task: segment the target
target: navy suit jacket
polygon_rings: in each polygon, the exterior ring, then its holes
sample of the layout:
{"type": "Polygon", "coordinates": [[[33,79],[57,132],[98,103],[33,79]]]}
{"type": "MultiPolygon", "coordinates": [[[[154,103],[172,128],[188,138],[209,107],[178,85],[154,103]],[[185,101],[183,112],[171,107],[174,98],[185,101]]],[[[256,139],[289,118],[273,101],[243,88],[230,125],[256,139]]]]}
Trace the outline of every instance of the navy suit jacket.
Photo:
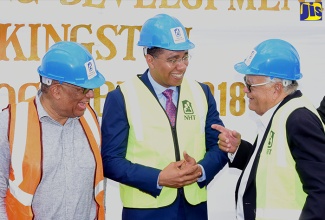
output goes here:
{"type": "MultiPolygon", "coordinates": [[[[307,193],[307,198],[300,217],[300,220],[325,220],[325,135],[322,123],[317,116],[306,108],[299,108],[292,112],[288,118],[286,123],[287,141],[292,155],[296,163],[296,170],[300,178],[303,185],[303,190],[307,193]]],[[[256,188],[255,181],[257,168],[262,147],[260,147],[254,162],[243,197],[244,211],[245,220],[255,220],[256,198],[256,188]]],[[[239,147],[234,160],[229,166],[244,170],[256,146],[256,143],[252,145],[242,139],[241,145],[239,147]]],[[[295,93],[288,96],[281,102],[275,112],[291,99],[299,97],[303,94],[299,91],[296,91],[295,93]]],[[[242,176],[240,176],[237,185],[235,195],[236,203],[238,196],[238,189],[242,176]]],[[[263,146],[266,138],[266,135],[264,135],[260,145],[263,146]]],[[[270,126],[270,122],[265,132],[266,134],[269,132],[270,126]]]]}
{"type": "MultiPolygon", "coordinates": [[[[108,93],[105,101],[102,119],[102,151],[101,149],[105,177],[109,178],[115,181],[137,188],[142,191],[156,197],[160,194],[161,190],[157,188],[157,184],[158,176],[161,170],[153,167],[148,167],[141,164],[136,164],[132,163],[125,158],[126,154],[129,128],[126,112],[124,98],[119,88],[108,93]]],[[[221,151],[217,145],[219,132],[211,128],[211,124],[218,124],[223,125],[218,113],[215,100],[208,86],[200,83],[200,84],[206,95],[208,106],[208,110],[205,129],[206,135],[206,153],[203,159],[197,162],[202,165],[205,171],[206,177],[205,181],[198,183],[201,188],[206,186],[223,167],[227,162],[227,154],[221,151]]],[[[139,209],[123,208],[123,219],[137,220],[138,219],[173,220],[179,220],[176,216],[179,211],[179,204],[184,198],[181,189],[179,194],[175,202],[169,206],[157,209],[139,209]]],[[[207,219],[203,216],[207,216],[206,202],[193,207],[185,201],[185,213],[188,219],[207,219]]],[[[140,78],[156,98],[158,103],[158,99],[148,78],[148,69],[140,78]]]]}

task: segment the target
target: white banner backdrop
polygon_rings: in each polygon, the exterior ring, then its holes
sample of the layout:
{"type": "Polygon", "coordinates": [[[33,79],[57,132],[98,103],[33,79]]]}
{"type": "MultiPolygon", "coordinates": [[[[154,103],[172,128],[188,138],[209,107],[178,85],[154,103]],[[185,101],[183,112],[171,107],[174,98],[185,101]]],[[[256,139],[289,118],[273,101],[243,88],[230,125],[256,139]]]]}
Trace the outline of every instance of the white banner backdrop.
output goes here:
{"type": "MultiPolygon", "coordinates": [[[[233,68],[234,64],[243,60],[258,43],[270,38],[279,38],[288,41],[295,46],[300,55],[303,78],[299,81],[301,90],[317,107],[325,93],[324,78],[325,25],[323,20],[313,21],[300,21],[300,2],[296,0],[222,0],[74,0],[0,0],[0,108],[6,107],[9,102],[18,102],[35,95],[39,79],[37,71],[42,56],[55,41],[68,40],[76,41],[88,47],[95,59],[98,69],[107,79],[106,85],[95,91],[95,98],[92,104],[100,117],[107,92],[112,89],[119,83],[137,74],[143,73],[147,67],[142,52],[142,48],[137,46],[141,25],[149,18],[159,13],[167,13],[178,18],[188,29],[190,39],[197,46],[189,52],[192,56],[186,75],[199,81],[208,83],[213,90],[222,119],[227,127],[238,130],[245,139],[252,140],[255,136],[255,115],[248,110],[242,89],[243,75],[237,73],[233,68]]],[[[210,219],[235,220],[234,189],[240,171],[226,167],[216,177],[208,187],[208,208],[210,219]]],[[[106,201],[107,209],[107,219],[120,220],[122,206],[119,197],[118,183],[108,180],[106,201]]]]}

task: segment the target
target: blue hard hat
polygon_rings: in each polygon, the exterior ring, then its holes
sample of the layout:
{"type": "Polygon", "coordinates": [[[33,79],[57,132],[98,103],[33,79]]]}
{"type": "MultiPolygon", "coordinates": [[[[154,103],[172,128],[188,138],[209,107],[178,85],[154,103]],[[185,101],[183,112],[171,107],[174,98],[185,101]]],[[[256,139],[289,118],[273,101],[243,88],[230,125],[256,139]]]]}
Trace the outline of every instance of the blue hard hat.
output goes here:
{"type": "Polygon", "coordinates": [[[252,75],[257,75],[268,76],[272,78],[277,78],[291,80],[297,80],[303,77],[300,71],[300,60],[299,55],[295,48],[289,43],[283,40],[279,39],[270,39],[265,41],[264,41],[257,45],[247,58],[242,62],[235,64],[234,68],[238,72],[243,74],[252,75]]]}
{"type": "Polygon", "coordinates": [[[87,88],[91,89],[99,87],[105,83],[105,79],[103,75],[96,69],[96,66],[92,56],[89,52],[84,46],[80,44],[75,42],[66,41],[62,41],[54,44],[49,49],[42,59],[42,63],[38,68],[38,73],[42,76],[50,79],[59,81],[61,83],[63,82],[75,85],[80,87],[87,88]]]}
{"type": "Polygon", "coordinates": [[[137,45],[146,47],[150,48],[155,47],[161,48],[169,50],[177,50],[175,51],[184,50],[188,50],[194,48],[195,46],[188,38],[185,28],[179,20],[174,17],[170,16],[166,14],[159,14],[147,20],[142,27],[140,34],[140,38],[137,45]]]}

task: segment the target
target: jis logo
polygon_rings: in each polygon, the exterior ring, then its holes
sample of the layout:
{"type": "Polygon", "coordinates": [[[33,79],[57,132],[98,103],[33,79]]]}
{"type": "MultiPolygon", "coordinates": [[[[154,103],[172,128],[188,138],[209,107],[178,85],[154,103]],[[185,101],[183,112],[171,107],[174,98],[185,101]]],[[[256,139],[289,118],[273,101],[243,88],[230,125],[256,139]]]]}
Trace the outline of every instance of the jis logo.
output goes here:
{"type": "Polygon", "coordinates": [[[300,2],[300,20],[303,21],[318,21],[322,20],[322,13],[323,9],[322,6],[322,2],[300,2]]]}

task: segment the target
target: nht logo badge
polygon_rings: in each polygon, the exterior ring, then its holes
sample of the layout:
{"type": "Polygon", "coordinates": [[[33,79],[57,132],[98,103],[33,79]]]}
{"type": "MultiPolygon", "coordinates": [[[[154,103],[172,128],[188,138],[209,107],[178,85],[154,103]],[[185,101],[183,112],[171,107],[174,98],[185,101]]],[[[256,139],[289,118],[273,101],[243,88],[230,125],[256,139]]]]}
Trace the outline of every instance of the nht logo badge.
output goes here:
{"type": "Polygon", "coordinates": [[[190,102],[187,100],[183,100],[182,103],[183,111],[185,115],[184,114],[184,119],[187,120],[195,120],[194,110],[193,110],[191,102],[190,102]]]}
{"type": "Polygon", "coordinates": [[[322,2],[300,2],[300,20],[303,21],[317,21],[322,20],[322,10],[323,10],[322,6],[322,2]]]}
{"type": "Polygon", "coordinates": [[[267,155],[271,155],[272,149],[274,138],[275,132],[271,130],[270,132],[270,136],[268,142],[266,153],[267,155]]]}

